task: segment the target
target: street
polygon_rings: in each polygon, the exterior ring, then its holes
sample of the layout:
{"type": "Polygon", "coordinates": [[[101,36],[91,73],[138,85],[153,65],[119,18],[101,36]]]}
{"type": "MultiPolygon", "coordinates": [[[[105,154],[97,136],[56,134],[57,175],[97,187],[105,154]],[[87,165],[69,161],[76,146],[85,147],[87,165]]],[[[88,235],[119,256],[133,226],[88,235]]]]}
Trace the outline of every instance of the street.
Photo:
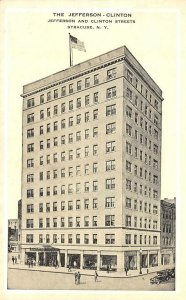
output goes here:
{"type": "Polygon", "coordinates": [[[65,274],[61,273],[44,272],[40,271],[28,270],[8,269],[8,289],[16,289],[21,290],[28,289],[33,290],[37,289],[44,290],[71,290],[75,289],[80,290],[139,290],[166,291],[175,289],[175,283],[173,278],[168,281],[157,285],[156,284],[152,285],[150,283],[150,278],[154,277],[157,274],[145,274],[147,275],[137,277],[119,278],[98,277],[98,282],[94,282],[94,276],[81,275],[81,280],[79,285],[76,285],[75,282],[74,273],[65,274]]]}

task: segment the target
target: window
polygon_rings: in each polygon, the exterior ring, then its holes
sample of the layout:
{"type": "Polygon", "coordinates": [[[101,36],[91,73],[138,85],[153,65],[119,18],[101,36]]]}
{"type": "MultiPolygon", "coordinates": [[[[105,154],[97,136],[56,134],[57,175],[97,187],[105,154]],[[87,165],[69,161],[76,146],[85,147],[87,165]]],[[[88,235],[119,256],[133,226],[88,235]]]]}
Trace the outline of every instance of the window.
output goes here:
{"type": "Polygon", "coordinates": [[[126,134],[130,136],[132,136],[132,127],[128,124],[126,124],[126,134]]]}
{"type": "Polygon", "coordinates": [[[61,95],[64,96],[66,95],[66,86],[65,86],[63,87],[62,87],[61,91],[61,95]]]}
{"type": "Polygon", "coordinates": [[[65,243],[65,235],[63,234],[61,234],[61,243],[65,243]]]}
{"type": "Polygon", "coordinates": [[[65,103],[62,103],[61,106],[61,113],[64,113],[65,111],[65,103]]]}
{"type": "Polygon", "coordinates": [[[112,105],[106,106],[106,116],[109,116],[117,114],[116,113],[116,104],[114,104],[112,105]]]}
{"type": "Polygon", "coordinates": [[[89,235],[88,234],[84,234],[84,242],[85,244],[89,244],[89,235]]]}
{"type": "Polygon", "coordinates": [[[93,137],[97,137],[98,135],[98,127],[94,127],[93,130],[93,137]]]}
{"type": "Polygon", "coordinates": [[[93,216],[93,226],[96,227],[97,225],[97,216],[93,216]]]}
{"type": "Polygon", "coordinates": [[[106,179],[106,189],[113,190],[111,189],[115,189],[115,178],[108,178],[110,179],[106,179]]]}
{"type": "Polygon", "coordinates": [[[76,176],[82,175],[81,174],[81,168],[78,164],[78,166],[76,166],[76,176]]]}
{"type": "Polygon", "coordinates": [[[86,146],[85,149],[85,157],[88,157],[89,155],[89,146],[86,146]]]}
{"type": "Polygon", "coordinates": [[[86,129],[85,132],[85,139],[88,139],[89,137],[89,129],[86,129]]]}
{"type": "Polygon", "coordinates": [[[98,153],[98,145],[96,144],[97,145],[93,145],[93,156],[96,156],[98,153]]]}
{"type": "Polygon", "coordinates": [[[115,244],[115,234],[105,234],[105,244],[115,244]]]}
{"type": "Polygon", "coordinates": [[[47,108],[47,117],[50,117],[50,108],[51,107],[47,108]]]}
{"type": "Polygon", "coordinates": [[[99,199],[95,198],[93,200],[93,209],[97,209],[98,207],[98,200],[99,199]]]}
{"type": "Polygon", "coordinates": [[[27,177],[27,182],[34,182],[34,174],[28,174],[27,177]]]}
{"type": "Polygon", "coordinates": [[[82,87],[82,81],[80,80],[81,81],[77,81],[77,90],[80,91],[82,87]]]}
{"type": "Polygon", "coordinates": [[[26,237],[26,242],[29,243],[33,243],[34,239],[33,238],[33,234],[27,234],[26,237]]]}
{"type": "Polygon", "coordinates": [[[63,217],[61,217],[61,227],[65,227],[65,218],[63,217]]]}
{"type": "Polygon", "coordinates": [[[80,244],[80,234],[76,234],[76,244],[80,244]]]}
{"type": "Polygon", "coordinates": [[[105,200],[105,207],[108,208],[114,208],[115,206],[115,197],[106,197],[105,200]]]}
{"type": "Polygon", "coordinates": [[[95,180],[93,182],[93,192],[98,191],[98,182],[99,181],[95,180]]]}
{"type": "Polygon", "coordinates": [[[108,88],[106,92],[106,98],[109,99],[116,96],[116,87],[111,87],[113,88],[108,88]]]}
{"type": "Polygon", "coordinates": [[[131,227],[131,216],[127,215],[125,217],[125,224],[127,227],[131,227]]]}
{"type": "Polygon", "coordinates": [[[43,119],[44,119],[44,110],[40,110],[40,120],[43,119]]]}
{"type": "Polygon", "coordinates": [[[132,118],[132,109],[128,106],[126,106],[126,115],[128,118],[132,118]]]}
{"type": "Polygon", "coordinates": [[[51,99],[51,92],[47,92],[47,101],[50,101],[51,99]]]}
{"type": "Polygon", "coordinates": [[[158,109],[158,107],[159,103],[155,98],[154,102],[154,106],[157,111],[158,109]]]}
{"type": "Polygon", "coordinates": [[[68,194],[72,194],[73,192],[73,185],[72,184],[68,184],[68,194]]]}
{"type": "Polygon", "coordinates": [[[89,216],[85,216],[84,219],[84,226],[87,227],[89,226],[89,216]]]}
{"type": "Polygon", "coordinates": [[[40,104],[43,104],[44,102],[44,94],[40,95],[40,104]]]}
{"type": "Polygon", "coordinates": [[[129,100],[132,100],[132,92],[127,86],[126,95],[129,100]]]}
{"type": "Polygon", "coordinates": [[[72,100],[70,101],[69,102],[69,110],[73,110],[73,100],[72,100]]]}
{"type": "Polygon", "coordinates": [[[126,189],[130,191],[131,191],[131,180],[126,179],[126,189]]]}
{"type": "Polygon", "coordinates": [[[153,162],[153,167],[154,169],[158,170],[158,161],[154,159],[153,162]]]}
{"type": "Polygon", "coordinates": [[[134,175],[137,175],[138,173],[138,166],[136,165],[134,165],[134,175]]]}
{"type": "Polygon", "coordinates": [[[106,161],[106,171],[115,170],[115,159],[113,160],[106,161]]]}
{"type": "Polygon", "coordinates": [[[73,227],[73,218],[72,217],[68,217],[68,227],[73,227]]]}
{"type": "Polygon", "coordinates": [[[80,114],[76,116],[76,124],[80,124],[81,122],[81,114],[80,114]]]}
{"type": "Polygon", "coordinates": [[[68,243],[71,244],[72,244],[72,234],[68,234],[68,243]]]}
{"type": "Polygon", "coordinates": [[[97,244],[97,234],[93,234],[93,244],[97,244]]]}
{"type": "Polygon", "coordinates": [[[132,83],[133,76],[132,71],[131,73],[128,69],[127,71],[127,77],[128,81],[132,83]]]}
{"type": "Polygon", "coordinates": [[[69,84],[69,93],[73,93],[73,84],[69,84]]]}
{"type": "Polygon", "coordinates": [[[96,104],[98,103],[98,92],[95,92],[93,96],[93,103],[96,104]]]}
{"type": "Polygon", "coordinates": [[[27,219],[26,222],[26,228],[33,228],[34,227],[33,220],[34,219],[27,219]]]}
{"type": "Polygon", "coordinates": [[[114,152],[115,150],[115,141],[110,141],[112,142],[106,142],[106,150],[107,154],[109,152],[114,152]]]}
{"type": "Polygon", "coordinates": [[[46,234],[46,243],[50,243],[50,235],[48,234],[46,234]]]}
{"type": "Polygon", "coordinates": [[[27,198],[33,198],[34,196],[34,189],[28,189],[27,192],[27,198]]]}
{"type": "Polygon", "coordinates": [[[81,183],[76,183],[76,193],[80,193],[81,191],[81,183]]]}
{"type": "MultiPolygon", "coordinates": [[[[30,129],[28,129],[27,132],[27,138],[33,137],[34,135],[34,128],[30,129]]],[[[42,125],[42,127],[43,127],[43,126],[42,125]]],[[[41,127],[40,126],[40,128],[41,128],[41,127]]],[[[41,134],[41,133],[40,132],[40,134],[41,134]]]]}
{"type": "Polygon", "coordinates": [[[73,126],[73,117],[69,117],[69,127],[73,126]]]}
{"type": "Polygon", "coordinates": [[[69,177],[72,177],[73,175],[73,167],[69,167],[68,172],[69,177]]]}
{"type": "Polygon", "coordinates": [[[89,209],[89,199],[85,199],[84,202],[84,209],[89,209]]]}
{"type": "Polygon", "coordinates": [[[34,211],[34,205],[33,204],[29,204],[28,206],[27,204],[27,213],[33,213],[34,211]]]}
{"type": "Polygon", "coordinates": [[[90,77],[86,78],[85,79],[85,88],[88,88],[90,85],[90,77]]]}
{"type": "Polygon", "coordinates": [[[61,137],[61,144],[65,144],[65,135],[64,135],[62,136],[61,137]]]}
{"type": "Polygon", "coordinates": [[[115,132],[116,130],[116,123],[115,122],[113,123],[106,124],[106,134],[110,134],[115,132]]]}
{"type": "Polygon", "coordinates": [[[57,234],[53,234],[53,243],[57,243],[57,234]]]}
{"type": "Polygon", "coordinates": [[[54,92],[54,99],[58,98],[58,89],[55,89],[54,92]]]}
{"type": "Polygon", "coordinates": [[[47,139],[47,148],[50,148],[50,139],[47,139]]]}
{"type": "Polygon", "coordinates": [[[153,205],[153,214],[158,214],[158,209],[157,205],[153,205]]]}
{"type": "Polygon", "coordinates": [[[157,230],[157,224],[158,224],[156,220],[154,220],[153,223],[153,229],[157,230]]]}
{"type": "Polygon", "coordinates": [[[27,108],[33,107],[34,105],[34,98],[30,98],[32,99],[28,99],[27,102],[27,108]]]}
{"type": "Polygon", "coordinates": [[[112,68],[114,69],[107,70],[107,80],[111,79],[116,77],[116,68],[112,68]]]}
{"type": "Polygon", "coordinates": [[[99,84],[99,76],[100,75],[96,74],[94,76],[94,85],[99,84]]]}
{"type": "Polygon", "coordinates": [[[93,172],[94,174],[98,172],[98,163],[96,162],[97,163],[93,163],[93,172]]]}
{"type": "Polygon", "coordinates": [[[57,211],[57,202],[53,202],[53,211],[57,211]]]}
{"type": "Polygon", "coordinates": [[[137,217],[134,217],[134,227],[137,228],[137,217]]]}
{"type": "Polygon", "coordinates": [[[39,228],[43,228],[43,218],[39,218],[39,228]]]}
{"type": "Polygon", "coordinates": [[[126,161],[126,169],[129,173],[130,172],[133,170],[131,168],[132,164],[128,161],[126,161]]]}
{"type": "Polygon", "coordinates": [[[89,112],[85,112],[85,122],[88,122],[89,120],[89,112]]]}
{"type": "Polygon", "coordinates": [[[135,199],[134,202],[134,210],[137,210],[137,199],[135,199]]]}
{"type": "Polygon", "coordinates": [[[34,113],[30,113],[32,114],[28,114],[27,117],[27,123],[35,122],[34,121],[34,113]]]}
{"type": "Polygon", "coordinates": [[[94,110],[93,111],[93,120],[97,120],[98,118],[98,109],[94,110]]]}
{"type": "Polygon", "coordinates": [[[34,159],[28,159],[27,162],[27,168],[34,167],[34,159]]]}
{"type": "Polygon", "coordinates": [[[88,106],[90,101],[90,97],[91,96],[87,95],[85,97],[85,106],[88,106]]]}
{"type": "Polygon", "coordinates": [[[34,143],[30,143],[32,144],[28,144],[27,147],[27,152],[33,152],[34,150],[34,143]]]}
{"type": "Polygon", "coordinates": [[[80,205],[80,200],[76,200],[76,210],[79,210],[81,206],[80,205]]]}
{"type": "Polygon", "coordinates": [[[53,189],[53,195],[57,195],[57,186],[54,186],[53,189]]]}
{"type": "Polygon", "coordinates": [[[76,158],[80,158],[81,156],[81,148],[77,148],[76,151],[76,158]]]}
{"type": "Polygon", "coordinates": [[[39,243],[43,243],[43,234],[39,234],[39,243]]]}
{"type": "Polygon", "coordinates": [[[46,203],[46,212],[50,212],[50,203],[46,203]]]}
{"type": "Polygon", "coordinates": [[[157,245],[157,236],[153,236],[153,245],[157,245]]]}
{"type": "Polygon", "coordinates": [[[130,198],[126,198],[126,208],[132,208],[132,202],[130,198]]]}
{"type": "Polygon", "coordinates": [[[73,142],[73,133],[70,133],[68,136],[68,142],[71,143],[73,142]]]}

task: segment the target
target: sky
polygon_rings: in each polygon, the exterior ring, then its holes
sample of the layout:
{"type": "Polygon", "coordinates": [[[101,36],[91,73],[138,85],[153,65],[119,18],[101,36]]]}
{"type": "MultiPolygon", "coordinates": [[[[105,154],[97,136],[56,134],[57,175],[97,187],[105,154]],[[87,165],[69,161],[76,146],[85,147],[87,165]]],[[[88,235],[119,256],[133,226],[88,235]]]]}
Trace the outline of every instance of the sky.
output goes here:
{"type": "MultiPolygon", "coordinates": [[[[66,8],[66,10],[61,8],[51,9],[21,9],[17,8],[7,11],[4,26],[4,66],[5,70],[4,79],[5,88],[4,107],[4,131],[6,135],[5,145],[7,176],[6,180],[7,192],[6,190],[8,218],[17,218],[17,202],[21,197],[21,171],[22,149],[22,100],[21,96],[23,85],[69,67],[69,47],[68,32],[85,43],[86,52],[74,51],[73,59],[76,64],[124,45],[128,48],[163,91],[163,103],[162,158],[162,189],[161,198],[172,198],[176,196],[176,153],[177,133],[176,128],[177,106],[176,79],[178,74],[177,59],[179,48],[179,30],[175,10],[158,10],[148,9],[144,10],[130,9],[114,10],[118,13],[132,13],[132,17],[127,20],[135,20],[135,23],[114,23],[115,20],[123,20],[127,18],[117,18],[111,17],[113,24],[102,24],[90,23],[91,18],[81,18],[88,19],[88,25],[84,23],[83,26],[102,26],[102,29],[67,29],[67,23],[57,22],[48,22],[49,19],[54,19],[53,12],[64,12],[66,16],[70,12],[80,12],[91,13],[91,8],[66,8]],[[103,25],[108,26],[108,29],[104,29],[103,25]]],[[[102,12],[102,14],[113,12],[107,8],[92,8],[92,12],[102,12]]],[[[102,19],[109,19],[107,16],[102,19]]],[[[72,23],[69,25],[78,25],[72,23]]]]}

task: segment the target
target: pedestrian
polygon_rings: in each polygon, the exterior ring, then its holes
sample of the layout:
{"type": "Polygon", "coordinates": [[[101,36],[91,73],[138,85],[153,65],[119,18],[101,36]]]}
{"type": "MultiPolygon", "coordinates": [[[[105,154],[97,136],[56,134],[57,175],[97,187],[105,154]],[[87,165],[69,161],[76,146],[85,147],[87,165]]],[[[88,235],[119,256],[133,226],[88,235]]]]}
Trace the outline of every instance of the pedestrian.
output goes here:
{"type": "Polygon", "coordinates": [[[69,263],[68,268],[68,272],[72,271],[71,270],[71,265],[69,263]]]}
{"type": "Polygon", "coordinates": [[[81,275],[79,271],[78,270],[77,277],[77,281],[79,285],[80,283],[80,279],[81,275]]]}
{"type": "Polygon", "coordinates": [[[126,277],[128,272],[128,267],[125,267],[126,277]]]}
{"type": "Polygon", "coordinates": [[[76,271],[75,274],[75,284],[78,284],[78,275],[76,271]]]}
{"type": "Polygon", "coordinates": [[[109,265],[107,265],[107,273],[109,273],[109,265]]]}
{"type": "Polygon", "coordinates": [[[12,256],[12,261],[14,265],[14,256],[12,256]]]}
{"type": "Polygon", "coordinates": [[[98,274],[96,270],[94,276],[95,282],[99,281],[98,280],[98,274]]]}
{"type": "Polygon", "coordinates": [[[15,264],[17,263],[17,257],[14,258],[15,264]]]}
{"type": "Polygon", "coordinates": [[[29,269],[31,266],[31,261],[32,260],[28,259],[28,263],[29,269]]]}
{"type": "Polygon", "coordinates": [[[147,267],[147,275],[149,273],[149,269],[147,267]]]}

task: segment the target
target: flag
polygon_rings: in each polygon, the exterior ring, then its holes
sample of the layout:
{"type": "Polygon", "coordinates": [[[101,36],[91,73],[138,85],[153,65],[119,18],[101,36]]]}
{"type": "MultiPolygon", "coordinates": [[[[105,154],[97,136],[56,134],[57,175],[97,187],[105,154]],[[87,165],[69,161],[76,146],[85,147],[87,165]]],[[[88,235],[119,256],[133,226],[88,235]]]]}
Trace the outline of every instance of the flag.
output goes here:
{"type": "Polygon", "coordinates": [[[77,50],[86,52],[85,45],[84,47],[84,42],[82,42],[75,37],[71,35],[70,36],[70,41],[71,47],[77,49],[77,50]]]}

